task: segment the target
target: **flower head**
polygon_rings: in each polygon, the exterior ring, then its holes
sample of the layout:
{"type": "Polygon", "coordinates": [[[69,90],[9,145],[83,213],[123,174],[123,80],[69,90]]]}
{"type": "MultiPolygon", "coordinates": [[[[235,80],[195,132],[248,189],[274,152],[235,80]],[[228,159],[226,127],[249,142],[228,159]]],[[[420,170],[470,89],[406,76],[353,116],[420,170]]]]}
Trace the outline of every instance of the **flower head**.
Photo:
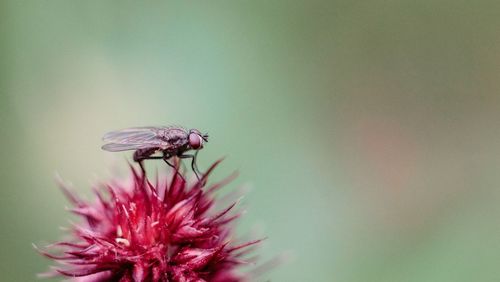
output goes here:
{"type": "Polygon", "coordinates": [[[76,281],[222,281],[244,281],[245,276],[236,272],[237,268],[245,262],[243,256],[251,249],[247,246],[255,244],[260,240],[241,243],[233,243],[230,223],[240,214],[232,212],[235,202],[223,208],[217,206],[214,192],[231,179],[204,187],[207,177],[220,161],[211,166],[203,178],[190,185],[177,169],[154,183],[131,167],[132,180],[121,184],[116,181],[106,184],[101,188],[95,189],[96,200],[90,203],[77,197],[63,186],[63,190],[74,207],[72,212],[83,218],[83,222],[72,226],[71,239],[51,245],[51,248],[58,248],[60,254],[44,251],[39,252],[60,263],[48,275],[61,275],[71,277],[76,281]]]}

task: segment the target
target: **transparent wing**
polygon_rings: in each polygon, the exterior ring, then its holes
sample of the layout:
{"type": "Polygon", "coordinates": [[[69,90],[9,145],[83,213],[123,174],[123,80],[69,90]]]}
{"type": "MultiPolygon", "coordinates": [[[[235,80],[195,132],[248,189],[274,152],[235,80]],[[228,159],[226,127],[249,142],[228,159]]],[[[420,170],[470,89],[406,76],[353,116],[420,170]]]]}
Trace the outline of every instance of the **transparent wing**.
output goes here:
{"type": "Polygon", "coordinates": [[[168,145],[165,141],[160,138],[159,132],[166,129],[163,127],[136,127],[120,130],[114,131],[107,133],[103,136],[103,141],[108,142],[101,148],[108,151],[116,151],[135,150],[139,149],[159,147],[163,148],[168,145]]]}
{"type": "Polygon", "coordinates": [[[104,150],[112,152],[117,152],[121,151],[132,150],[143,149],[152,147],[151,145],[147,144],[125,144],[113,143],[109,143],[102,146],[103,151],[104,150]]]}
{"type": "Polygon", "coordinates": [[[103,137],[103,141],[113,143],[139,143],[143,141],[149,141],[153,140],[158,137],[158,131],[162,129],[158,127],[136,127],[134,128],[129,128],[110,132],[106,133],[103,137]]]}

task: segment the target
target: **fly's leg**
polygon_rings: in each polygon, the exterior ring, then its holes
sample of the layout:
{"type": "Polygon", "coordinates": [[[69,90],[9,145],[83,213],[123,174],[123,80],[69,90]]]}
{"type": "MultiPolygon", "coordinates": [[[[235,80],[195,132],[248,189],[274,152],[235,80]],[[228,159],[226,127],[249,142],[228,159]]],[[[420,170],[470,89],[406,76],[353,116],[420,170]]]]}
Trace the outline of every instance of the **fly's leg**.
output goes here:
{"type": "Polygon", "coordinates": [[[143,178],[145,178],[146,173],[143,162],[141,159],[139,162],[138,160],[138,163],[140,167],[142,174],[143,178]]]}
{"type": "Polygon", "coordinates": [[[135,162],[139,163],[139,165],[144,176],[145,176],[145,170],[143,161],[146,160],[161,159],[169,166],[185,181],[184,177],[180,174],[179,169],[179,168],[174,165],[168,160],[173,156],[167,152],[163,152],[163,156],[151,156],[159,149],[155,148],[150,148],[148,149],[139,149],[134,152],[133,158],[135,162]]]}
{"type": "Polygon", "coordinates": [[[144,161],[142,160],[147,160],[160,159],[164,159],[164,157],[162,156],[149,156],[151,157],[146,157],[138,161],[139,162],[144,161]]]}
{"type": "Polygon", "coordinates": [[[179,168],[177,167],[168,160],[172,157],[170,154],[164,153],[164,155],[165,156],[161,157],[166,164],[172,168],[175,172],[177,174],[185,181],[184,177],[182,175],[179,171],[179,168]]]}
{"type": "Polygon", "coordinates": [[[195,164],[195,159],[194,155],[187,154],[184,154],[177,156],[182,159],[192,159],[191,164],[192,169],[196,176],[199,181],[200,179],[200,178],[198,174],[197,168],[195,164]]]}
{"type": "Polygon", "coordinates": [[[136,160],[136,163],[137,161],[139,165],[144,176],[146,173],[144,165],[144,162],[142,161],[146,160],[161,159],[163,159],[163,157],[161,156],[148,156],[150,157],[143,158],[139,160],[136,160]]]}
{"type": "Polygon", "coordinates": [[[197,156],[199,151],[197,149],[192,159],[191,168],[192,166],[193,171],[196,171],[201,174],[197,165],[196,158],[197,160],[197,156]]]}
{"type": "Polygon", "coordinates": [[[147,159],[162,159],[163,157],[159,156],[161,157],[151,156],[151,155],[155,153],[156,149],[154,148],[150,148],[152,149],[139,149],[134,152],[133,157],[134,161],[138,163],[140,167],[142,174],[142,175],[145,180],[146,173],[143,161],[147,159]]]}
{"type": "Polygon", "coordinates": [[[176,169],[174,165],[171,162],[170,163],[168,159],[172,158],[170,157],[172,156],[168,154],[164,154],[164,156],[160,158],[167,164],[167,165],[174,169],[176,169]]]}
{"type": "Polygon", "coordinates": [[[199,170],[197,166],[196,159],[198,152],[197,150],[196,153],[194,155],[188,154],[184,154],[177,156],[182,159],[186,159],[191,158],[191,165],[192,169],[196,176],[198,180],[201,180],[200,175],[202,175],[199,170]]]}

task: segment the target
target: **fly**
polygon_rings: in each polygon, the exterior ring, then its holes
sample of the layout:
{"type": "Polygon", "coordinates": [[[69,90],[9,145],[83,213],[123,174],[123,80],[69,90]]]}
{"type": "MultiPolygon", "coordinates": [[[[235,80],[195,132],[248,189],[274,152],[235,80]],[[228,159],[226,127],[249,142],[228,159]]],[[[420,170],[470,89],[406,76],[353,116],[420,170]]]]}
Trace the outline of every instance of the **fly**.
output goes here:
{"type": "Polygon", "coordinates": [[[168,126],[164,127],[135,127],[114,131],[107,133],[103,137],[103,141],[107,143],[101,147],[104,150],[114,152],[131,150],[135,150],[133,157],[134,161],[138,162],[144,173],[143,161],[149,159],[162,159],[170,166],[174,168],[174,165],[169,160],[173,157],[177,157],[181,159],[191,159],[191,166],[198,179],[200,173],[196,163],[196,159],[198,151],[203,148],[205,142],[208,142],[208,135],[202,133],[196,129],[192,129],[188,130],[184,128],[175,126],[168,126]],[[195,150],[195,154],[185,154],[191,150],[195,150]],[[158,152],[162,154],[161,156],[154,156],[158,152]]]}

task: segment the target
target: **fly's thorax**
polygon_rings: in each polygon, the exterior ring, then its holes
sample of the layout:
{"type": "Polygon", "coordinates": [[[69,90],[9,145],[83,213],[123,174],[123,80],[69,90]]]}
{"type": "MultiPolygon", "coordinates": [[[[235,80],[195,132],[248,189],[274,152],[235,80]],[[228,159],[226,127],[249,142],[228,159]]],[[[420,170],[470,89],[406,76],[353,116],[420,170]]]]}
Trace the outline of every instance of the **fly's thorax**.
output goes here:
{"type": "Polygon", "coordinates": [[[169,128],[161,132],[161,138],[167,142],[171,142],[174,143],[178,141],[183,139],[187,139],[188,133],[187,131],[181,128],[169,128]]]}

